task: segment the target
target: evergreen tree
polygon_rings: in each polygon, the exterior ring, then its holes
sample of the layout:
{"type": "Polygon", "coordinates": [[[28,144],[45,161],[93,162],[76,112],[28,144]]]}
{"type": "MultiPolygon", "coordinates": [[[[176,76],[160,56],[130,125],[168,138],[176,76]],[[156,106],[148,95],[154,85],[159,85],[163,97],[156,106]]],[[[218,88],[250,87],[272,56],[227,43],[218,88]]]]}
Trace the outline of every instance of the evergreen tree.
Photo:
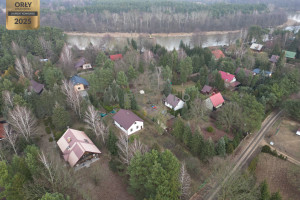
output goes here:
{"type": "Polygon", "coordinates": [[[140,61],[138,69],[138,70],[142,75],[144,72],[144,63],[140,61]]]}
{"type": "Polygon", "coordinates": [[[52,117],[52,121],[57,130],[62,130],[66,129],[69,124],[70,126],[70,122],[71,120],[69,112],[63,107],[59,105],[56,105],[54,109],[52,117]]]}
{"type": "Polygon", "coordinates": [[[120,71],[119,73],[118,71],[117,77],[117,81],[118,85],[119,85],[124,88],[127,88],[128,86],[128,80],[126,74],[125,75],[124,71],[120,71]]]}
{"type": "Polygon", "coordinates": [[[172,132],[172,133],[176,139],[180,140],[181,142],[182,140],[182,136],[184,132],[184,121],[183,123],[182,119],[178,118],[177,119],[174,124],[174,128],[172,132]]]}
{"type": "Polygon", "coordinates": [[[200,154],[200,159],[205,160],[206,160],[214,156],[215,154],[215,147],[213,142],[211,138],[210,138],[204,142],[204,146],[203,149],[200,154]]]}
{"type": "Polygon", "coordinates": [[[192,145],[192,132],[190,126],[186,126],[184,130],[183,137],[183,142],[186,146],[190,148],[192,145]]]}
{"type": "Polygon", "coordinates": [[[220,91],[224,91],[225,89],[224,81],[218,71],[214,71],[213,73],[214,79],[211,84],[211,85],[215,87],[220,91]]]}
{"type": "Polygon", "coordinates": [[[167,65],[167,66],[163,68],[162,73],[163,79],[166,80],[172,80],[172,72],[171,68],[167,65]]]}
{"type": "Polygon", "coordinates": [[[192,60],[190,57],[186,57],[185,59],[181,60],[180,65],[180,79],[182,83],[188,82],[187,81],[188,77],[192,74],[193,71],[192,60]]]}
{"type": "Polygon", "coordinates": [[[117,143],[118,139],[116,135],[111,131],[109,133],[108,140],[107,144],[109,152],[113,155],[114,155],[114,156],[118,154],[118,150],[117,143]]]}
{"type": "Polygon", "coordinates": [[[138,108],[137,103],[135,97],[133,93],[132,92],[130,96],[131,108],[133,110],[137,110],[138,108]]]}
{"type": "Polygon", "coordinates": [[[170,80],[167,80],[164,85],[163,93],[166,97],[170,94],[172,90],[172,86],[170,82],[170,80]]]}
{"type": "Polygon", "coordinates": [[[131,44],[133,48],[133,49],[137,50],[137,42],[135,40],[131,39],[131,44]]]}
{"type": "Polygon", "coordinates": [[[135,69],[131,66],[130,66],[127,73],[129,81],[132,81],[137,78],[137,73],[135,69]]]}
{"type": "Polygon", "coordinates": [[[63,197],[65,196],[59,193],[47,193],[39,200],[68,200],[69,198],[66,199],[66,198],[63,197]]]}
{"type": "Polygon", "coordinates": [[[186,102],[181,110],[181,115],[183,119],[188,119],[189,115],[189,111],[187,103],[186,102]]]}
{"type": "Polygon", "coordinates": [[[125,92],[124,99],[124,108],[126,109],[130,109],[131,107],[131,102],[128,94],[126,93],[125,92]]]}
{"type": "Polygon", "coordinates": [[[204,141],[203,137],[198,130],[197,130],[193,136],[191,144],[191,151],[195,156],[199,156],[202,150],[204,145],[204,141]]]}
{"type": "Polygon", "coordinates": [[[222,136],[218,142],[216,149],[217,154],[221,156],[225,156],[226,152],[226,147],[224,138],[222,136]]]}
{"type": "Polygon", "coordinates": [[[124,102],[125,104],[124,99],[124,92],[122,88],[119,88],[118,91],[118,95],[119,105],[122,109],[123,108],[125,107],[124,102]]]}
{"type": "Polygon", "coordinates": [[[270,194],[267,182],[266,181],[265,179],[260,185],[260,196],[259,200],[269,200],[270,198],[270,194]]]}

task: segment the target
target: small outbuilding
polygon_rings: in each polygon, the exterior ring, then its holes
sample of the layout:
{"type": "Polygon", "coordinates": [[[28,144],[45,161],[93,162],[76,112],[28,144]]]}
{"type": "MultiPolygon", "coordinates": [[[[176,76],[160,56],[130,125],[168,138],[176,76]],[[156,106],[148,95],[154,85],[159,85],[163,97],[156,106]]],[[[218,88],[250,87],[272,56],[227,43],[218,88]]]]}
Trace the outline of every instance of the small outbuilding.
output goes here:
{"type": "Polygon", "coordinates": [[[109,56],[112,61],[114,61],[119,60],[123,58],[122,54],[114,54],[116,55],[111,55],[109,56]]]}
{"type": "Polygon", "coordinates": [[[223,52],[219,49],[212,51],[212,53],[215,59],[217,60],[221,58],[225,58],[225,56],[223,52]]]}
{"type": "Polygon", "coordinates": [[[88,88],[89,84],[87,80],[83,78],[76,75],[74,76],[70,79],[70,80],[74,86],[74,88],[76,91],[80,91],[85,90],[88,88]]]}
{"type": "Polygon", "coordinates": [[[263,48],[263,45],[255,43],[252,43],[251,47],[250,45],[250,49],[254,51],[261,52],[263,48]]]}
{"type": "Polygon", "coordinates": [[[207,95],[212,93],[213,92],[213,88],[210,86],[206,85],[202,88],[201,93],[207,95]]]}
{"type": "Polygon", "coordinates": [[[271,77],[272,76],[272,72],[264,70],[259,70],[261,69],[257,68],[253,70],[253,74],[256,75],[260,75],[260,74],[266,77],[271,77]]]}
{"type": "Polygon", "coordinates": [[[34,92],[38,94],[41,94],[44,88],[44,85],[39,83],[34,80],[32,80],[30,81],[29,90],[34,92]]]}
{"type": "Polygon", "coordinates": [[[92,69],[92,67],[90,63],[87,63],[85,58],[83,58],[79,59],[75,64],[74,67],[78,70],[82,69],[85,70],[92,69]]]}
{"type": "Polygon", "coordinates": [[[144,128],[144,121],[130,110],[120,109],[113,117],[114,123],[117,127],[127,134],[130,135],[144,128]]]}
{"type": "Polygon", "coordinates": [[[222,93],[216,93],[218,94],[213,94],[212,96],[205,100],[206,107],[210,110],[215,110],[221,107],[224,103],[225,102],[222,95],[220,94],[222,93]]]}
{"type": "Polygon", "coordinates": [[[286,58],[295,59],[296,57],[297,52],[296,54],[296,52],[286,51],[284,51],[285,55],[286,58]]]}
{"type": "Polygon", "coordinates": [[[280,57],[281,56],[276,55],[272,55],[270,59],[268,60],[271,62],[275,64],[276,63],[277,63],[280,57]]]}
{"type": "Polygon", "coordinates": [[[169,108],[174,110],[175,111],[176,111],[183,108],[183,107],[185,103],[184,101],[172,94],[169,94],[167,98],[165,100],[165,106],[167,106],[169,108]]]}

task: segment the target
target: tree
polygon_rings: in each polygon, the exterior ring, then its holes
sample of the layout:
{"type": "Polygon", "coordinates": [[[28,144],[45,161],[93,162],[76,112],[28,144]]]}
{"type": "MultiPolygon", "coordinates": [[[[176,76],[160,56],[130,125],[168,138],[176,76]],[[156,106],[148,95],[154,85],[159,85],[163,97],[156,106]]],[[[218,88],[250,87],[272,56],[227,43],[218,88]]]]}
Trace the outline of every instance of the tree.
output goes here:
{"type": "Polygon", "coordinates": [[[130,66],[127,73],[129,81],[132,81],[137,78],[137,71],[131,66],[130,66]]]}
{"type": "Polygon", "coordinates": [[[92,130],[94,134],[98,137],[100,137],[101,136],[103,144],[104,142],[105,144],[107,133],[108,133],[107,128],[102,121],[100,116],[98,112],[94,107],[95,106],[89,105],[86,112],[85,111],[84,120],[87,124],[90,130],[92,130]]]}
{"type": "Polygon", "coordinates": [[[68,198],[66,199],[63,194],[57,193],[47,193],[39,200],[66,200],[70,198],[68,198]]]}
{"type": "Polygon", "coordinates": [[[180,189],[181,199],[188,199],[190,195],[191,184],[191,180],[190,176],[187,172],[186,168],[186,164],[184,163],[182,163],[181,166],[179,178],[180,185],[180,189]]]}
{"type": "Polygon", "coordinates": [[[172,90],[172,86],[170,82],[170,80],[167,80],[164,85],[163,93],[166,97],[170,94],[172,90]]]}
{"type": "Polygon", "coordinates": [[[270,194],[267,182],[266,181],[265,179],[260,185],[260,196],[259,200],[269,200],[270,198],[270,194]]]}
{"type": "Polygon", "coordinates": [[[118,147],[117,145],[118,139],[115,134],[111,131],[110,130],[108,137],[107,147],[110,153],[115,156],[118,154],[118,147]]]}
{"type": "Polygon", "coordinates": [[[165,80],[172,80],[172,72],[171,68],[167,65],[167,66],[163,68],[162,73],[164,81],[165,80]]]}
{"type": "Polygon", "coordinates": [[[63,80],[63,83],[61,87],[62,91],[65,95],[66,96],[66,100],[69,105],[76,114],[80,117],[81,117],[81,108],[82,98],[79,93],[80,92],[75,91],[75,90],[72,83],[66,80],[63,80]]]}
{"type": "Polygon", "coordinates": [[[217,119],[217,124],[227,131],[232,131],[232,128],[236,128],[240,127],[241,123],[241,116],[242,110],[238,104],[230,102],[224,105],[220,113],[218,114],[217,119]]]}
{"type": "Polygon", "coordinates": [[[205,104],[205,101],[201,100],[200,98],[196,98],[191,104],[191,114],[193,118],[198,118],[199,116],[203,119],[204,119],[208,112],[208,110],[205,104]]]}
{"type": "Polygon", "coordinates": [[[125,92],[124,99],[124,108],[126,109],[130,109],[131,107],[131,103],[129,95],[126,93],[125,92]]]}
{"type": "Polygon", "coordinates": [[[17,155],[16,144],[17,139],[18,137],[17,133],[12,130],[9,126],[4,126],[5,139],[4,137],[4,139],[9,142],[9,143],[12,147],[16,155],[17,155]]]}
{"type": "Polygon", "coordinates": [[[186,57],[186,58],[180,61],[180,78],[182,83],[185,83],[186,82],[188,77],[192,74],[193,71],[192,60],[190,57],[186,57]]]}
{"type": "Polygon", "coordinates": [[[138,108],[138,107],[135,97],[133,93],[132,92],[130,96],[131,108],[133,110],[137,110],[138,108]]]}
{"type": "Polygon", "coordinates": [[[68,46],[67,44],[64,44],[63,48],[60,55],[60,62],[62,67],[65,74],[69,76],[75,71],[75,68],[71,65],[73,65],[73,55],[71,50],[68,46]]]}
{"type": "Polygon", "coordinates": [[[46,63],[45,67],[42,72],[43,77],[48,88],[54,88],[52,87],[56,84],[58,84],[60,85],[64,77],[62,72],[61,69],[52,66],[50,62],[46,63]]]}
{"type": "Polygon", "coordinates": [[[226,152],[226,146],[224,138],[222,137],[218,142],[216,149],[217,154],[221,156],[225,156],[226,152]]]}
{"type": "Polygon", "coordinates": [[[155,199],[170,199],[174,200],[179,199],[180,191],[180,183],[178,179],[180,172],[180,166],[178,161],[176,157],[168,150],[161,153],[155,150],[153,150],[143,155],[138,154],[132,159],[128,168],[130,190],[133,192],[138,199],[150,198],[155,199]]]}
{"type": "Polygon", "coordinates": [[[117,80],[116,80],[118,84],[119,85],[124,88],[127,88],[128,86],[128,82],[126,74],[125,75],[124,71],[119,71],[121,72],[118,72],[117,76],[117,80]]]}
{"type": "Polygon", "coordinates": [[[275,192],[277,193],[273,193],[270,198],[270,200],[282,200],[282,198],[279,192],[275,192]]]}
{"type": "Polygon", "coordinates": [[[202,150],[204,146],[204,139],[202,135],[200,134],[199,130],[195,130],[197,131],[194,133],[191,145],[191,151],[195,156],[199,156],[202,151],[202,150]]]}
{"type": "Polygon", "coordinates": [[[70,125],[71,119],[69,112],[63,107],[58,104],[56,104],[54,110],[53,109],[52,121],[53,125],[54,123],[55,128],[59,130],[63,130],[67,128],[68,125],[70,125]]]}
{"type": "Polygon", "coordinates": [[[224,81],[221,76],[219,72],[218,71],[214,71],[213,74],[213,82],[212,80],[211,85],[215,87],[220,91],[224,91],[225,89],[224,81]]]}
{"type": "Polygon", "coordinates": [[[295,119],[300,121],[300,110],[298,109],[300,106],[300,100],[289,100],[285,103],[284,107],[288,115],[295,119]]]}
{"type": "Polygon", "coordinates": [[[9,111],[8,116],[8,122],[13,128],[15,130],[19,133],[23,135],[27,142],[30,138],[36,131],[36,119],[34,115],[32,114],[31,110],[25,107],[22,107],[18,105],[14,107],[14,109],[9,111]]]}
{"type": "Polygon", "coordinates": [[[105,63],[108,59],[104,52],[102,51],[100,51],[96,58],[95,63],[97,67],[103,67],[105,63]]]}
{"type": "Polygon", "coordinates": [[[183,135],[182,137],[184,130],[184,121],[183,123],[182,119],[178,118],[177,119],[174,124],[173,126],[174,126],[172,133],[176,139],[180,140],[181,142],[182,140],[183,135]]]}
{"type": "Polygon", "coordinates": [[[192,132],[190,126],[186,126],[183,133],[183,142],[187,147],[191,147],[192,139],[192,132]]]}

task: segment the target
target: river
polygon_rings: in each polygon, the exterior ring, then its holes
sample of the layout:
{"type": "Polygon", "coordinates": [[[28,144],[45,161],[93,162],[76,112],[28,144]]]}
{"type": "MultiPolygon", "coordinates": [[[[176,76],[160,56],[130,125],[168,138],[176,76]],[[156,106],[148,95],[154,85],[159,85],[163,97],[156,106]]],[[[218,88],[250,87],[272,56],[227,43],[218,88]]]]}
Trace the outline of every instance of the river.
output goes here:
{"type": "MultiPolygon", "coordinates": [[[[107,39],[103,39],[105,36],[105,34],[71,33],[66,33],[68,36],[67,41],[70,46],[76,46],[83,51],[90,43],[95,46],[99,46],[103,45],[110,49],[117,45],[122,46],[126,44],[128,38],[138,39],[139,35],[137,34],[132,34],[128,33],[122,34],[117,34],[113,33],[111,34],[112,38],[108,44],[107,39]]],[[[154,35],[152,40],[169,50],[178,49],[181,41],[192,46],[190,43],[192,34],[185,33],[181,34],[180,33],[176,34],[160,34],[154,35]]],[[[209,32],[205,34],[207,39],[203,46],[205,47],[210,46],[215,46],[228,45],[228,32],[209,32]]],[[[300,22],[300,13],[297,13],[288,15],[288,19],[292,20],[296,22],[300,22]]],[[[231,33],[231,41],[234,41],[242,36],[240,31],[236,31],[231,33]]],[[[299,31],[300,26],[290,26],[285,28],[288,30],[292,30],[299,31]]]]}

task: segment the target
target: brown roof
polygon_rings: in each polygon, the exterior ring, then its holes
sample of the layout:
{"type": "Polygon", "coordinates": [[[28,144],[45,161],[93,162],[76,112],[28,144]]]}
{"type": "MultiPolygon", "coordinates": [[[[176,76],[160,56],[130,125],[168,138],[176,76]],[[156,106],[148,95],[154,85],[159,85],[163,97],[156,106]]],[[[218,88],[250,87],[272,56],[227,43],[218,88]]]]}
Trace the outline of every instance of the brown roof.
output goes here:
{"type": "Polygon", "coordinates": [[[0,123],[0,139],[6,138],[5,137],[4,128],[4,124],[2,123],[0,123]]]}
{"type": "Polygon", "coordinates": [[[37,82],[33,80],[30,81],[30,86],[33,91],[37,93],[39,93],[43,90],[44,86],[44,85],[37,82]]]}
{"type": "Polygon", "coordinates": [[[130,110],[120,109],[113,117],[113,119],[125,129],[127,130],[131,127],[134,122],[138,121],[142,121],[143,123],[143,120],[131,111],[130,110]]]}
{"type": "Polygon", "coordinates": [[[171,106],[175,108],[181,100],[182,99],[180,99],[174,95],[173,94],[169,94],[167,98],[166,97],[166,102],[171,105],[171,106]]]}
{"type": "Polygon", "coordinates": [[[207,85],[205,85],[201,91],[203,93],[210,93],[212,91],[212,87],[211,87],[207,85]]]}

